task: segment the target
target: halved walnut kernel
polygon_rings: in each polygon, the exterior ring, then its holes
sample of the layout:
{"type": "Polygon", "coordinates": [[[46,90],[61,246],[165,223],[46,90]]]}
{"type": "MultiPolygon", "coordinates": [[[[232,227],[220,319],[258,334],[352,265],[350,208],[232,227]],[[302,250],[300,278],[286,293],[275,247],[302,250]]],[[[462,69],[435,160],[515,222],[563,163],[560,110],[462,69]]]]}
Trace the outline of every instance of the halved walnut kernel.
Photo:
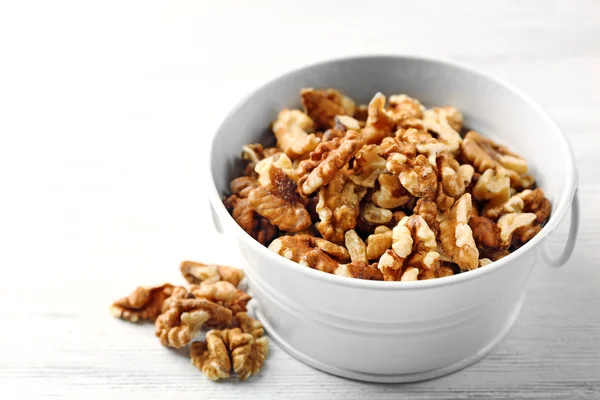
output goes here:
{"type": "Polygon", "coordinates": [[[528,172],[528,166],[526,161],[519,155],[511,151],[506,147],[498,144],[474,131],[469,131],[465,137],[462,146],[463,155],[482,173],[490,168],[507,175],[513,185],[521,186],[521,175],[526,175],[528,172]]]}
{"type": "Polygon", "coordinates": [[[276,239],[268,246],[270,250],[288,259],[308,267],[330,273],[335,271],[339,264],[318,247],[313,237],[306,235],[297,235],[295,236],[283,236],[276,239]]]}
{"type": "Polygon", "coordinates": [[[369,260],[375,260],[380,258],[386,250],[390,248],[392,244],[392,230],[385,226],[380,226],[375,229],[374,233],[367,237],[367,256],[369,260]]]}
{"type": "Polygon", "coordinates": [[[392,118],[397,125],[402,126],[406,120],[408,121],[422,118],[422,114],[425,109],[419,101],[404,94],[390,96],[389,101],[388,115],[392,118]]]}
{"type": "Polygon", "coordinates": [[[401,153],[393,153],[387,160],[386,167],[391,173],[398,176],[403,187],[411,194],[416,197],[426,197],[434,194],[437,187],[437,177],[433,168],[423,155],[419,155],[414,158],[410,158],[401,153]]]}
{"type": "Polygon", "coordinates": [[[335,259],[344,262],[350,261],[350,255],[348,251],[345,247],[338,245],[327,240],[321,238],[315,237],[314,239],[317,246],[323,251],[335,259]]]}
{"type": "Polygon", "coordinates": [[[456,109],[452,107],[443,107],[441,108],[436,108],[424,111],[422,120],[424,128],[437,134],[439,140],[447,145],[448,151],[455,152],[459,149],[462,139],[460,135],[455,128],[460,124],[462,124],[462,114],[456,109]]]}
{"type": "Polygon", "coordinates": [[[397,176],[388,174],[382,174],[378,176],[379,188],[373,194],[371,198],[373,203],[379,207],[389,209],[393,209],[401,206],[405,204],[409,201],[409,194],[403,186],[397,176]]]}
{"type": "Polygon", "coordinates": [[[314,128],[314,124],[311,118],[299,110],[282,109],[273,124],[273,132],[277,140],[277,146],[284,151],[286,155],[293,159],[302,157],[314,150],[319,143],[319,138],[312,133],[307,133],[314,128]]]}
{"type": "Polygon", "coordinates": [[[371,188],[375,186],[378,176],[386,171],[386,160],[378,155],[380,148],[375,145],[365,145],[356,153],[352,167],[349,171],[349,178],[356,184],[371,188]]]}
{"type": "Polygon", "coordinates": [[[324,89],[318,90],[311,88],[303,88],[300,93],[302,103],[305,113],[314,121],[315,129],[327,129],[333,127],[335,122],[335,117],[339,115],[347,115],[351,117],[354,115],[356,105],[353,100],[334,89],[324,89]]]}
{"type": "Polygon", "coordinates": [[[499,219],[497,223],[500,230],[500,234],[501,240],[505,243],[510,244],[513,234],[517,229],[529,226],[533,224],[537,217],[535,213],[510,213],[504,215],[499,219]]]}
{"type": "Polygon", "coordinates": [[[340,244],[344,242],[344,236],[346,232],[356,226],[360,202],[365,193],[365,189],[349,181],[344,172],[340,171],[331,181],[327,186],[322,188],[319,192],[319,201],[316,208],[320,220],[317,224],[317,228],[323,237],[332,242],[340,244]]]}
{"type": "Polygon", "coordinates": [[[393,119],[389,114],[385,108],[386,98],[382,93],[377,93],[370,102],[368,108],[368,116],[365,127],[361,131],[367,144],[375,144],[380,142],[384,138],[392,135],[395,127],[395,123],[393,119]]]}
{"type": "Polygon", "coordinates": [[[505,203],[510,197],[510,180],[505,173],[496,171],[491,169],[488,169],[480,176],[473,189],[473,196],[480,201],[488,201],[487,206],[493,206],[505,203]]]}
{"type": "Polygon", "coordinates": [[[304,204],[300,201],[300,197],[296,190],[296,184],[279,168],[273,166],[270,170],[270,184],[267,186],[259,186],[251,191],[248,198],[250,205],[254,211],[282,230],[289,232],[297,232],[308,228],[312,223],[310,216],[304,204]]]}
{"type": "Polygon", "coordinates": [[[474,240],[472,231],[468,224],[471,212],[471,195],[467,193],[460,198],[452,208],[448,219],[440,223],[440,240],[444,252],[452,257],[452,261],[459,265],[460,269],[467,270],[477,269],[478,265],[477,261],[479,257],[479,253],[474,240]]]}
{"type": "Polygon", "coordinates": [[[365,243],[363,241],[354,230],[350,230],[345,233],[345,245],[348,250],[350,257],[352,261],[361,261],[368,262],[367,251],[365,243]]]}
{"type": "Polygon", "coordinates": [[[305,161],[301,164],[300,169],[303,173],[299,178],[298,187],[298,192],[304,196],[308,196],[323,186],[328,184],[335,176],[350,160],[360,149],[365,144],[361,134],[356,131],[350,130],[341,141],[334,140],[323,144],[324,147],[327,147],[328,151],[323,151],[317,148],[316,153],[323,154],[319,160],[313,160],[311,155],[311,160],[305,161]]]}
{"type": "Polygon", "coordinates": [[[114,302],[110,309],[111,314],[118,318],[133,322],[137,322],[140,320],[145,320],[154,321],[161,313],[162,306],[166,299],[170,297],[173,291],[174,286],[170,284],[164,284],[160,286],[150,287],[138,287],[128,296],[120,299],[114,302]]]}
{"type": "Polygon", "coordinates": [[[244,271],[240,269],[232,267],[213,264],[205,264],[193,261],[183,261],[180,266],[180,271],[188,283],[198,285],[204,282],[211,283],[223,280],[228,282],[237,287],[242,279],[244,278],[244,271]]]}
{"type": "Polygon", "coordinates": [[[225,307],[208,300],[191,298],[192,299],[184,299],[175,301],[167,310],[156,319],[156,335],[164,346],[179,348],[183,347],[189,343],[200,334],[201,328],[205,323],[212,326],[219,325],[227,325],[231,323],[232,319],[232,312],[225,307]]]}
{"type": "Polygon", "coordinates": [[[383,276],[381,272],[378,268],[377,263],[369,264],[368,262],[360,260],[362,261],[354,261],[348,264],[342,264],[335,270],[334,274],[341,276],[358,279],[373,280],[383,280],[383,276]]]}
{"type": "Polygon", "coordinates": [[[368,222],[372,224],[385,224],[391,221],[392,217],[392,212],[387,209],[378,207],[372,203],[368,202],[362,208],[360,214],[363,219],[368,222]]]}

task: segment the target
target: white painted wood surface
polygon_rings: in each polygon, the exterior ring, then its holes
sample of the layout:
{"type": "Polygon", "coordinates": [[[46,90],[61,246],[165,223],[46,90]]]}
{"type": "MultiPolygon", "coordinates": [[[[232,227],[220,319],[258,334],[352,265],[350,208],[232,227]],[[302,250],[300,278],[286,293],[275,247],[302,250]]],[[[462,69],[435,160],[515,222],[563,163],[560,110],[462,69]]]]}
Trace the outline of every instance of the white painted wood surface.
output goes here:
{"type": "MultiPolygon", "coordinates": [[[[600,1],[423,1],[378,3],[374,1],[224,2],[110,0],[101,2],[3,2],[0,6],[0,266],[0,399],[40,397],[69,398],[185,399],[446,398],[600,398],[600,264],[596,252],[600,246],[600,1]],[[581,230],[575,252],[569,264],[559,271],[540,265],[531,283],[522,313],[511,335],[483,361],[451,376],[406,386],[367,384],[333,377],[304,366],[274,345],[263,374],[243,384],[235,382],[211,383],[190,365],[187,355],[162,348],[153,335],[153,326],[135,326],[111,318],[106,309],[110,302],[136,286],[164,281],[183,282],[176,271],[179,261],[186,258],[235,264],[239,257],[227,238],[217,235],[211,225],[203,185],[206,144],[222,117],[243,95],[262,82],[297,66],[330,57],[367,52],[428,54],[455,59],[497,75],[522,88],[548,108],[567,132],[578,161],[582,210],[581,230]]],[[[560,248],[568,227],[567,220],[549,242],[560,248]]]]}

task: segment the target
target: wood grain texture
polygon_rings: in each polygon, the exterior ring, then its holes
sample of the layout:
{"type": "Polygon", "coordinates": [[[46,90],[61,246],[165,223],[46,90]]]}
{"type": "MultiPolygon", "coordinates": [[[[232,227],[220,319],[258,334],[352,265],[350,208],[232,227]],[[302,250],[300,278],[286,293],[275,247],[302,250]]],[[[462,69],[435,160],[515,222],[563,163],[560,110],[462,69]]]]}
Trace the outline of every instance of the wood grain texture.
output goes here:
{"type": "MultiPolygon", "coordinates": [[[[6,133],[0,150],[3,194],[0,199],[0,263],[4,273],[0,285],[0,398],[24,398],[231,399],[400,398],[415,399],[600,399],[600,262],[595,253],[600,246],[600,21],[600,1],[528,1],[480,2],[475,0],[410,2],[304,1],[301,6],[273,1],[234,2],[138,1],[13,3],[0,5],[0,50],[9,63],[0,64],[0,132],[6,133]],[[138,285],[165,281],[182,282],[176,267],[183,258],[239,264],[239,256],[227,238],[213,231],[202,185],[206,178],[204,162],[210,135],[232,105],[254,87],[277,74],[321,59],[351,54],[396,52],[434,55],[459,60],[506,79],[540,101],[564,128],[576,155],[580,175],[581,227],[574,255],[563,269],[551,269],[540,263],[533,276],[520,317],[509,337],[484,360],[453,375],[425,382],[400,385],[368,384],[334,377],[305,366],[274,345],[261,375],[246,382],[211,383],[193,368],[186,354],[161,348],[150,325],[137,326],[113,319],[106,310],[110,302],[138,285]]],[[[558,251],[565,242],[568,218],[548,241],[558,251]]]]}

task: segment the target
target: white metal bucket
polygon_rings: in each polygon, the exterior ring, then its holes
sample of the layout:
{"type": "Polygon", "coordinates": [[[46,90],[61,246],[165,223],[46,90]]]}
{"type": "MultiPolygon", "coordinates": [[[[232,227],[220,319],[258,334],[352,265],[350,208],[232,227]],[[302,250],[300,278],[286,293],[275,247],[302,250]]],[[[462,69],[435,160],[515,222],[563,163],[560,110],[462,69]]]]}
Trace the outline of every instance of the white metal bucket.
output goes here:
{"type": "Polygon", "coordinates": [[[578,227],[577,174],[573,154],[567,139],[553,120],[540,106],[519,91],[496,79],[451,62],[408,56],[373,56],[333,60],[299,69],[273,80],[252,93],[229,114],[214,137],[209,160],[212,180],[209,195],[216,224],[235,237],[245,261],[250,290],[257,300],[256,311],[271,336],[290,354],[315,368],[344,377],[377,382],[406,382],[432,378],[458,370],[480,359],[507,334],[517,317],[521,306],[528,278],[540,253],[549,265],[560,266],[566,262],[572,251],[578,227]],[[405,93],[421,100],[426,105],[455,105],[465,113],[465,125],[510,146],[529,161],[532,173],[551,201],[553,209],[549,222],[535,238],[514,253],[488,266],[455,276],[415,282],[390,282],[357,280],[324,273],[297,264],[269,251],[243,231],[230,216],[222,203],[223,195],[229,192],[229,183],[240,171],[239,153],[242,145],[262,140],[271,135],[267,127],[282,107],[299,107],[299,90],[303,87],[334,87],[364,104],[379,90],[386,94],[405,93]],[[545,252],[544,241],[571,208],[571,229],[565,250],[558,259],[553,259],[545,252]]]}

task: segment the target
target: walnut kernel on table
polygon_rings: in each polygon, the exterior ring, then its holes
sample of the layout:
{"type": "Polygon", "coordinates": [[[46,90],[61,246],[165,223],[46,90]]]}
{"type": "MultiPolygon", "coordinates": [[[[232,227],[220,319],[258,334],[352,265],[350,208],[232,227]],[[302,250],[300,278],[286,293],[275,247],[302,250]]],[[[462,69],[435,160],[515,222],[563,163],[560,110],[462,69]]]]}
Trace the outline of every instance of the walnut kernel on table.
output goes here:
{"type": "Polygon", "coordinates": [[[172,305],[157,318],[155,323],[156,335],[164,346],[179,348],[183,347],[191,342],[194,338],[198,336],[204,324],[208,326],[224,326],[229,325],[232,321],[232,311],[223,306],[206,299],[189,298],[175,301],[172,305]]]}
{"type": "Polygon", "coordinates": [[[120,299],[114,302],[110,309],[111,314],[116,317],[133,322],[144,320],[154,321],[161,313],[162,307],[165,300],[171,296],[174,286],[170,284],[162,284],[164,285],[153,287],[138,287],[128,296],[120,299]]]}
{"type": "Polygon", "coordinates": [[[155,334],[163,346],[180,349],[189,345],[190,355],[193,364],[212,380],[230,378],[232,370],[240,380],[245,380],[260,371],[268,354],[268,343],[262,324],[246,313],[246,306],[251,296],[237,287],[244,276],[243,271],[237,268],[189,261],[183,261],[180,266],[181,273],[190,283],[189,288],[168,284],[152,287],[139,287],[128,296],[118,300],[111,306],[110,311],[116,317],[135,322],[142,319],[155,321],[155,334]],[[206,333],[206,341],[192,342],[201,336],[204,328],[214,328],[206,333]]]}
{"type": "Polygon", "coordinates": [[[224,200],[233,217],[246,232],[276,253],[305,266],[324,272],[352,278],[410,281],[445,277],[485,266],[504,257],[525,244],[541,231],[550,216],[551,206],[542,189],[535,187],[535,180],[525,159],[507,147],[479,133],[465,129],[469,122],[458,108],[448,105],[428,107],[408,94],[392,93],[388,101],[383,93],[375,93],[367,105],[361,105],[334,88],[305,88],[299,96],[304,110],[282,109],[273,123],[275,148],[254,143],[244,147],[243,156],[246,163],[243,176],[231,181],[232,194],[224,200]],[[275,184],[274,171],[278,171],[280,183],[275,184]]]}
{"type": "Polygon", "coordinates": [[[183,261],[180,266],[180,270],[185,279],[191,284],[200,284],[204,282],[210,283],[222,280],[226,281],[237,287],[244,277],[244,271],[237,268],[212,264],[207,264],[191,261],[183,261]]]}
{"type": "Polygon", "coordinates": [[[209,379],[214,380],[230,378],[232,369],[242,381],[260,371],[268,354],[268,339],[263,336],[264,330],[259,322],[249,317],[244,313],[240,313],[235,315],[240,324],[240,328],[231,328],[220,330],[211,330],[206,335],[206,340],[192,343],[190,350],[190,356],[192,363],[206,375],[209,379]]]}

